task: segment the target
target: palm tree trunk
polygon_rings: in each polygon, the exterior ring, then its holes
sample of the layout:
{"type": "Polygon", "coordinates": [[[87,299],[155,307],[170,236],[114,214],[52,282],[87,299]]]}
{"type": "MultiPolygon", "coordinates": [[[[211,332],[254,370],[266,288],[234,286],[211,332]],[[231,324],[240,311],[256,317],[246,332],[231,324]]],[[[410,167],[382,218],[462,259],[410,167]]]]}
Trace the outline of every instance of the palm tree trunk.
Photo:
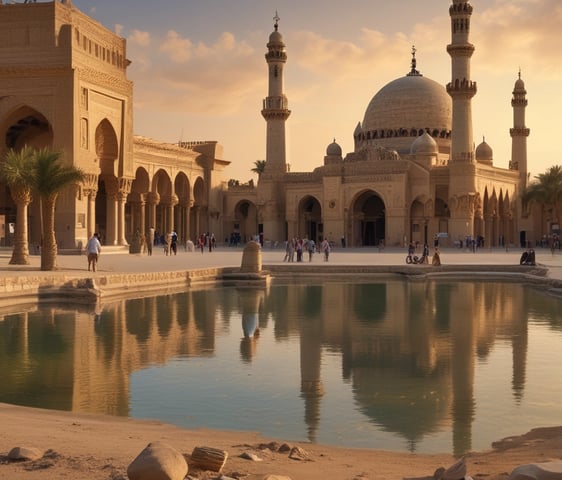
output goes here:
{"type": "Polygon", "coordinates": [[[9,263],[13,265],[26,265],[30,264],[29,257],[27,213],[29,204],[31,199],[29,192],[24,190],[17,191],[17,192],[12,189],[12,197],[16,203],[16,220],[14,242],[14,247],[11,259],[9,263]]]}
{"type": "Polygon", "coordinates": [[[57,195],[56,194],[45,198],[43,198],[42,206],[43,218],[43,229],[41,255],[41,271],[49,271],[56,270],[57,245],[56,242],[54,226],[55,214],[55,207],[57,195]]]}

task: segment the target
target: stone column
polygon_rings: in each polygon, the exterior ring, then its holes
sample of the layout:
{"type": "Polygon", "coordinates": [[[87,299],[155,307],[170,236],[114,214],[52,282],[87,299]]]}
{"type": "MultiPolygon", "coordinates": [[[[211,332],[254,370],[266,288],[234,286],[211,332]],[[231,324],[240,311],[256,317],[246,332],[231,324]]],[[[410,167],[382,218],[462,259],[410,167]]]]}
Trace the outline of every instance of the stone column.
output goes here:
{"type": "Polygon", "coordinates": [[[119,178],[119,188],[116,196],[117,202],[117,237],[116,239],[118,244],[127,247],[128,243],[125,237],[126,228],[125,221],[125,206],[128,194],[130,193],[133,179],[123,178],[119,178]]]}
{"type": "Polygon", "coordinates": [[[86,221],[87,237],[88,239],[92,237],[95,230],[95,200],[97,195],[98,187],[98,176],[94,174],[87,174],[84,182],[84,186],[83,190],[84,194],[87,198],[87,210],[86,221]]]}
{"type": "Polygon", "coordinates": [[[146,196],[146,200],[148,204],[148,228],[156,228],[156,207],[160,200],[160,196],[156,193],[150,191],[146,196]]]}

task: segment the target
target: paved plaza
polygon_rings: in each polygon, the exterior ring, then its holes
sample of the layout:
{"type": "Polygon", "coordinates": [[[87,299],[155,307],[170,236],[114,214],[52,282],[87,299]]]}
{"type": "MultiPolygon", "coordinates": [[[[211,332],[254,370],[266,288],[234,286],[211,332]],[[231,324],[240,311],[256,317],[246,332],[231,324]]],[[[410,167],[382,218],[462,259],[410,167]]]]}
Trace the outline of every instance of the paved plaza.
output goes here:
{"type": "MultiPolygon", "coordinates": [[[[165,256],[163,248],[155,247],[152,256],[123,253],[117,253],[114,249],[102,247],[97,273],[88,272],[86,255],[59,255],[57,259],[58,270],[54,272],[40,272],[40,255],[30,255],[31,264],[27,266],[9,265],[12,250],[8,248],[0,248],[0,277],[23,275],[34,275],[41,274],[83,277],[117,273],[134,273],[178,271],[219,267],[239,267],[241,263],[243,247],[219,247],[212,252],[201,251],[188,252],[180,248],[176,256],[165,256]]],[[[381,251],[376,248],[334,248],[329,257],[328,265],[405,265],[406,249],[394,248],[387,248],[381,251]]],[[[475,253],[456,248],[443,248],[441,252],[442,265],[489,265],[492,271],[494,265],[518,265],[522,250],[518,248],[508,249],[480,249],[475,253]]],[[[549,277],[562,279],[562,251],[557,251],[553,254],[547,249],[536,249],[537,264],[546,266],[549,270],[549,277]]],[[[262,253],[262,265],[283,264],[284,249],[264,249],[262,253]]],[[[314,254],[312,262],[316,266],[324,263],[322,254],[314,254]]],[[[303,254],[303,265],[308,263],[308,254],[303,254]]]]}

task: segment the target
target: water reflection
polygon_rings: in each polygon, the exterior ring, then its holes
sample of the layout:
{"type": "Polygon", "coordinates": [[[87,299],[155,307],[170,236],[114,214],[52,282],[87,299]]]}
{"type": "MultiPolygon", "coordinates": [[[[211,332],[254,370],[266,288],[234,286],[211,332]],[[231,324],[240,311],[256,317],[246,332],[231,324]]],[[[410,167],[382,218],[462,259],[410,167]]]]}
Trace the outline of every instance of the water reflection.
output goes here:
{"type": "MultiPolygon", "coordinates": [[[[279,366],[288,361],[272,345],[294,345],[283,354],[299,351],[300,375],[299,397],[291,400],[302,404],[307,440],[354,445],[352,439],[320,437],[332,422],[341,430],[353,415],[360,414],[384,441],[378,446],[367,442],[364,446],[386,448],[384,434],[402,438],[408,450],[418,451],[421,444],[444,431],[450,432],[450,451],[458,456],[473,449],[473,428],[477,419],[476,371],[479,364],[485,364],[499,345],[509,345],[512,361],[493,368],[511,377],[511,395],[516,405],[524,404],[529,346],[529,317],[558,333],[562,332],[561,302],[514,283],[459,282],[447,283],[389,281],[374,283],[351,283],[327,282],[311,285],[275,285],[267,289],[245,288],[219,288],[141,299],[120,301],[93,308],[70,310],[63,307],[51,307],[0,316],[0,401],[37,407],[128,416],[136,399],[131,393],[131,374],[156,366],[164,366],[174,359],[208,359],[225,356],[225,378],[232,376],[243,366],[257,369],[261,362],[279,366]],[[331,412],[327,395],[337,396],[349,389],[352,401],[331,412]],[[334,371],[323,371],[329,357],[338,356],[341,367],[339,385],[333,386],[334,371]],[[232,357],[228,345],[239,341],[239,363],[232,357]],[[330,379],[331,390],[326,388],[326,379],[330,379]]],[[[266,413],[261,423],[247,428],[265,430],[268,420],[266,413]]],[[[259,417],[261,399],[256,397],[255,416],[259,417]]],[[[482,447],[497,438],[497,430],[482,447]]],[[[560,334],[557,353],[562,350],[562,338],[560,334]]],[[[559,363],[558,357],[544,360],[559,363]]],[[[278,383],[268,394],[273,397],[278,383]]],[[[297,427],[291,438],[299,436],[297,427]]]]}

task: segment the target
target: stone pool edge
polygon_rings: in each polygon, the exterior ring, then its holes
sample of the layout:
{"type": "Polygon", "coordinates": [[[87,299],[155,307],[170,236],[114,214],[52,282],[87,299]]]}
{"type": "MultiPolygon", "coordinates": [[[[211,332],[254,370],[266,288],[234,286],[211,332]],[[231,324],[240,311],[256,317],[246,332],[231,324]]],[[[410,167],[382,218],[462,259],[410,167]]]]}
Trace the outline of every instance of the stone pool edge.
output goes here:
{"type": "Polygon", "coordinates": [[[239,274],[239,268],[221,267],[162,272],[87,274],[75,275],[58,272],[32,275],[13,275],[0,278],[0,308],[33,303],[52,303],[65,302],[83,304],[94,304],[99,301],[118,298],[135,298],[176,292],[191,288],[205,288],[211,285],[252,285],[261,286],[270,278],[291,281],[308,277],[317,278],[348,278],[352,276],[354,281],[385,276],[405,278],[410,281],[491,280],[504,280],[544,286],[549,292],[562,296],[562,281],[548,276],[549,269],[545,266],[495,265],[444,265],[437,267],[429,265],[345,265],[286,263],[271,265],[264,265],[260,276],[239,274]]]}

